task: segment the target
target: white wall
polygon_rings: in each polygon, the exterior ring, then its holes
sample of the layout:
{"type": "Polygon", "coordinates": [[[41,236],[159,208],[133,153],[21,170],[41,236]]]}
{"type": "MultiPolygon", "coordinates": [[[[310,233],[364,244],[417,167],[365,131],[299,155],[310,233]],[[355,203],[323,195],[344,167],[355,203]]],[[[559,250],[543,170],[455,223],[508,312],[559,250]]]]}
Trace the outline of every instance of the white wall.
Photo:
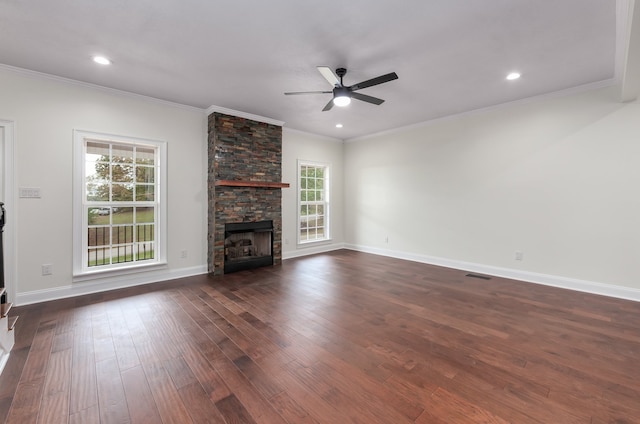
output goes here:
{"type": "MultiPolygon", "coordinates": [[[[640,146],[640,103],[620,104],[614,96],[614,87],[437,121],[347,143],[283,127],[283,181],[292,185],[283,191],[283,259],[346,246],[362,250],[640,300],[640,226],[640,199],[638,195],[640,146]],[[329,163],[331,167],[331,242],[309,246],[296,245],[297,159],[329,163]],[[524,261],[514,261],[514,251],[523,251],[524,261]]],[[[41,187],[42,199],[15,199],[17,253],[17,303],[21,304],[104,289],[206,272],[207,197],[206,182],[206,112],[70,82],[0,68],[0,119],[15,121],[16,187],[41,187]],[[71,284],[72,132],[73,128],[167,141],[169,154],[168,269],[116,280],[106,279],[71,284]],[[41,276],[41,264],[53,264],[53,276],[41,276]],[[188,258],[181,258],[181,250],[188,250],[188,258]]]]}
{"type": "Polygon", "coordinates": [[[344,238],[343,167],[343,143],[339,140],[315,135],[286,128],[283,128],[282,181],[291,184],[289,188],[283,189],[282,198],[283,224],[283,259],[331,250],[343,247],[344,238]],[[331,241],[304,245],[297,245],[297,160],[305,160],[330,164],[330,227],[331,241]]]}
{"type": "Polygon", "coordinates": [[[618,103],[612,87],[551,99],[534,101],[434,122],[345,143],[345,240],[352,248],[568,287],[640,299],[640,164],[640,103],[618,103]],[[515,251],[523,251],[523,261],[515,261],[515,251]]]}
{"type": "Polygon", "coordinates": [[[41,187],[41,199],[17,199],[16,209],[9,212],[17,214],[17,302],[24,303],[143,282],[202,272],[206,272],[206,201],[206,117],[203,111],[79,84],[17,72],[0,67],[0,119],[15,121],[16,159],[15,170],[17,187],[41,187]],[[72,130],[78,129],[168,141],[168,269],[158,273],[141,273],[130,279],[106,279],[72,284],[72,130]],[[41,264],[53,264],[53,275],[41,276],[41,264]],[[181,258],[181,250],[188,250],[187,258],[181,258]]]}

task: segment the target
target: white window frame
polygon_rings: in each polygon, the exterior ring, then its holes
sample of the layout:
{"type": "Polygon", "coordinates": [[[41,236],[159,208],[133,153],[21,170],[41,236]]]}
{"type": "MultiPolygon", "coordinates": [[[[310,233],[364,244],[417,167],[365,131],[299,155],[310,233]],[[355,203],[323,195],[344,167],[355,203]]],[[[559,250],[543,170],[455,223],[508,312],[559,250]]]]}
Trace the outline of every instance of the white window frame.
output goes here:
{"type": "Polygon", "coordinates": [[[320,162],[298,159],[297,164],[297,221],[296,225],[297,231],[297,244],[301,246],[306,245],[326,242],[331,240],[330,225],[330,192],[331,164],[329,163],[320,162]],[[301,171],[303,166],[321,167],[325,169],[324,182],[324,200],[315,203],[324,205],[324,238],[311,240],[301,240],[301,209],[302,205],[301,194],[301,171]]]}
{"type": "Polygon", "coordinates": [[[98,275],[106,274],[115,276],[128,274],[154,268],[166,267],[167,261],[166,256],[167,224],[166,220],[167,212],[167,143],[163,141],[124,136],[80,130],[74,130],[73,141],[74,160],[73,165],[73,282],[86,280],[98,275]],[[156,209],[156,213],[154,225],[154,259],[91,267],[87,266],[88,258],[88,241],[86,235],[88,220],[87,208],[92,206],[92,202],[86,200],[85,144],[86,140],[101,141],[109,143],[125,144],[148,147],[152,147],[157,150],[155,170],[155,179],[156,185],[154,205],[156,209]]]}

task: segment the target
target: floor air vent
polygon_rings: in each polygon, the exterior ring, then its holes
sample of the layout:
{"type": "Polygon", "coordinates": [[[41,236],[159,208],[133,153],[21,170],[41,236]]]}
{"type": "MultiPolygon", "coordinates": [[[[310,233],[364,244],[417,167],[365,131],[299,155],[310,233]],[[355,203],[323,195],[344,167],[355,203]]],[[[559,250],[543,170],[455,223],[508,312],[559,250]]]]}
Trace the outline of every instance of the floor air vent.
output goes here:
{"type": "Polygon", "coordinates": [[[466,277],[479,278],[477,279],[489,280],[492,278],[487,276],[476,274],[470,273],[465,275],[466,277]]]}

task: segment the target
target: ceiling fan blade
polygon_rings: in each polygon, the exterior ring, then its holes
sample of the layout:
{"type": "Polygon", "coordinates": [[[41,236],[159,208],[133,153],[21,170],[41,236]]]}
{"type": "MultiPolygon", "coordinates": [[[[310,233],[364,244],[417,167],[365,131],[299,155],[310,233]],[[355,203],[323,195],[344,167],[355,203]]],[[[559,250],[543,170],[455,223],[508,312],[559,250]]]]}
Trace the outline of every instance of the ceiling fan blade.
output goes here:
{"type": "Polygon", "coordinates": [[[333,108],[334,103],[332,98],[323,109],[322,111],[328,111],[333,108]]]}
{"type": "Polygon", "coordinates": [[[308,91],[306,92],[286,92],[283,94],[288,95],[295,95],[314,94],[329,94],[333,92],[331,91],[308,91]]]}
{"type": "Polygon", "coordinates": [[[353,91],[377,85],[388,82],[393,80],[398,79],[397,73],[393,72],[388,74],[387,74],[368,80],[350,86],[351,90],[353,91]]]}
{"type": "Polygon", "coordinates": [[[359,93],[351,93],[351,97],[359,100],[377,105],[379,105],[383,103],[384,101],[385,100],[359,93]]]}
{"type": "Polygon", "coordinates": [[[317,68],[318,70],[322,75],[332,86],[333,87],[337,86],[341,86],[340,80],[339,79],[332,70],[331,68],[324,66],[318,66],[317,68]]]}

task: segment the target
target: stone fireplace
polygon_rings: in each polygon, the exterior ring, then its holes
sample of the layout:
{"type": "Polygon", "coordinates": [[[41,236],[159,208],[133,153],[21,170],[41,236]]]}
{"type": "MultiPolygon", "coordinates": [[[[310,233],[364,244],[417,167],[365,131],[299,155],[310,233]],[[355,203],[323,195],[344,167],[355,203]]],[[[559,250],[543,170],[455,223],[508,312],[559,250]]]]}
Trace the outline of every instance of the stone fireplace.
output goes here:
{"type": "Polygon", "coordinates": [[[280,263],[282,258],[282,234],[281,189],[290,186],[281,182],[282,128],[277,125],[260,122],[245,118],[214,112],[208,116],[208,174],[209,208],[208,219],[208,271],[216,275],[280,263]],[[268,246],[270,254],[264,253],[268,246]]]}

